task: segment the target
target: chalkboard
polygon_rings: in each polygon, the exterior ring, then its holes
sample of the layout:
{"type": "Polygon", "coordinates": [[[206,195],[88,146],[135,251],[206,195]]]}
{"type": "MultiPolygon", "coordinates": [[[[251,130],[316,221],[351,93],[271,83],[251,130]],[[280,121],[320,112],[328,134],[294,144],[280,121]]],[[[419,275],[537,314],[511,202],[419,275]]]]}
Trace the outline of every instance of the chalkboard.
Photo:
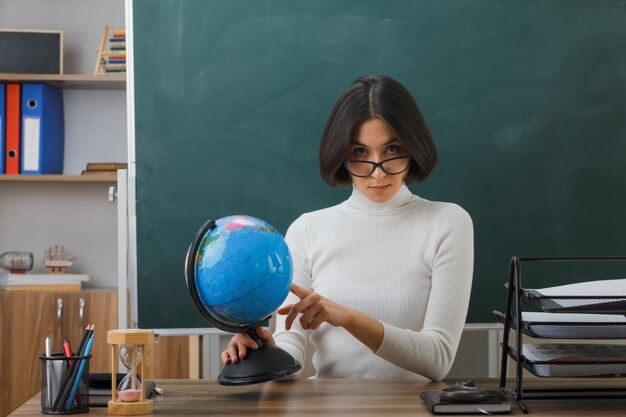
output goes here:
{"type": "MultiPolygon", "coordinates": [[[[387,74],[406,85],[420,105],[438,146],[440,160],[430,179],[409,188],[426,199],[456,202],[471,214],[475,229],[475,271],[468,322],[495,322],[491,310],[503,309],[510,256],[593,256],[626,254],[626,52],[626,5],[623,1],[549,0],[308,1],[304,0],[133,0],[138,306],[139,326],[150,328],[191,328],[208,326],[190,300],[184,278],[184,255],[198,228],[208,219],[233,214],[248,214],[264,219],[284,233],[291,222],[302,213],[339,203],[349,195],[349,189],[327,187],[320,178],[317,155],[319,141],[329,110],[341,91],[360,74],[387,74]]],[[[529,288],[561,284],[588,278],[597,279],[600,272],[625,276],[624,264],[606,270],[597,266],[544,271],[529,288]]]]}
{"type": "Polygon", "coordinates": [[[63,73],[63,31],[40,31],[8,30],[0,29],[0,73],[56,74],[63,73]]]}

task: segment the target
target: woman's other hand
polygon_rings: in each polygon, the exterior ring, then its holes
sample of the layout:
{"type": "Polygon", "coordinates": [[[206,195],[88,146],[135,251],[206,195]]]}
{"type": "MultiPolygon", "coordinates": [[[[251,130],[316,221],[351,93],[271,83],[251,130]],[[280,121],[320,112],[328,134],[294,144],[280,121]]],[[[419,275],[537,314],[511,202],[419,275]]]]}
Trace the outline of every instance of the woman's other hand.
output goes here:
{"type": "MultiPolygon", "coordinates": [[[[241,359],[245,357],[249,348],[255,350],[259,348],[258,344],[246,333],[236,333],[231,339],[226,348],[221,354],[221,359],[224,364],[228,364],[229,362],[236,363],[241,359]]],[[[255,329],[256,333],[261,340],[268,345],[275,346],[275,342],[271,334],[266,330],[260,327],[255,329]]]]}

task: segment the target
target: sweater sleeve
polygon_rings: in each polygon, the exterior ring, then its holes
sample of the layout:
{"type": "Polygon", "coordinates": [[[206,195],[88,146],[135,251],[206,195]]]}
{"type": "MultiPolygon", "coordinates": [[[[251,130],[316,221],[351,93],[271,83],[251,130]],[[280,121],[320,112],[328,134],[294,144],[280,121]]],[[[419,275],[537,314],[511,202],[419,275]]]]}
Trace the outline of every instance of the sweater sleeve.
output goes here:
{"type": "Polygon", "coordinates": [[[453,362],[465,322],[470,297],[474,257],[472,221],[468,213],[458,206],[452,204],[441,213],[431,237],[430,252],[432,263],[431,288],[422,331],[403,329],[384,323],[384,337],[376,355],[398,366],[426,377],[432,380],[441,380],[447,375],[453,362]]]}
{"type": "MultiPolygon", "coordinates": [[[[288,245],[292,259],[293,265],[293,282],[302,287],[307,288],[311,288],[312,275],[306,248],[306,225],[303,215],[288,228],[285,239],[288,245]]],[[[301,365],[301,370],[285,378],[290,379],[296,378],[302,371],[306,362],[306,349],[308,337],[310,330],[303,330],[298,320],[294,321],[290,330],[285,330],[285,315],[276,315],[276,329],[273,336],[277,346],[289,353],[301,365]]],[[[281,306],[297,303],[300,299],[290,292],[284,301],[281,306]]]]}

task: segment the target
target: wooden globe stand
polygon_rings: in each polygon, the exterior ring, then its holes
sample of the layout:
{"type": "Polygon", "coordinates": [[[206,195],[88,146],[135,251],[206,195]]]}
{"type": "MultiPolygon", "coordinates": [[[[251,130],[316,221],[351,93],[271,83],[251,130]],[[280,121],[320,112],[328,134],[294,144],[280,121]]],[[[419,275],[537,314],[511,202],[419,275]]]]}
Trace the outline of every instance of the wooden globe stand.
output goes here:
{"type": "MultiPolygon", "coordinates": [[[[140,415],[151,414],[153,411],[153,401],[146,398],[145,388],[146,382],[144,371],[145,356],[145,345],[155,341],[154,332],[150,330],[132,329],[126,329],[122,330],[111,330],[107,332],[107,343],[112,346],[112,398],[108,403],[108,414],[128,416],[129,415],[140,415]],[[141,348],[142,354],[142,359],[140,363],[141,395],[139,400],[130,402],[122,401],[118,398],[117,391],[116,376],[118,369],[118,350],[120,345],[135,345],[141,348]]],[[[136,355],[133,353],[131,368],[136,370],[136,355]]]]}

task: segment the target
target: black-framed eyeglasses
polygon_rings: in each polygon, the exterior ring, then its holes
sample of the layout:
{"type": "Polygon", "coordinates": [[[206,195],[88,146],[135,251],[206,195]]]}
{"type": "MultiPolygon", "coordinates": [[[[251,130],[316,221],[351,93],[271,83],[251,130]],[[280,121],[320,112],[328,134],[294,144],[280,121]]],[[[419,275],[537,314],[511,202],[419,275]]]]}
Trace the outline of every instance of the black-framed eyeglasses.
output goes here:
{"type": "Polygon", "coordinates": [[[371,176],[378,166],[382,169],[382,171],[389,175],[395,175],[400,174],[409,168],[411,157],[396,157],[389,159],[377,163],[369,161],[359,161],[355,160],[349,161],[344,161],[344,166],[349,172],[351,174],[358,177],[364,177],[371,176]]]}

